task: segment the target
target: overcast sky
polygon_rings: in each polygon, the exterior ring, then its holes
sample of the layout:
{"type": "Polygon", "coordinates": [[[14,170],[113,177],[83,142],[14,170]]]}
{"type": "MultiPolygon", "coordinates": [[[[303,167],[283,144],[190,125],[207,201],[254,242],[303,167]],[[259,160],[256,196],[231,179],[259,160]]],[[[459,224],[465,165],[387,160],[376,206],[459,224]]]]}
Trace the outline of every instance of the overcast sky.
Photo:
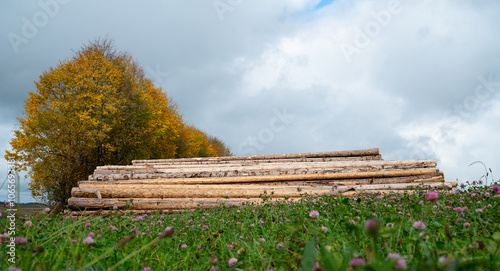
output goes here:
{"type": "MultiPolygon", "coordinates": [[[[29,92],[36,91],[34,83],[44,71],[73,56],[74,52],[92,39],[106,37],[113,39],[118,50],[129,52],[145,70],[149,77],[177,103],[185,121],[225,141],[235,155],[266,154],[360,149],[379,147],[384,159],[436,159],[447,181],[476,180],[485,173],[482,165],[468,165],[479,159],[493,170],[495,180],[500,177],[500,3],[495,0],[474,1],[456,0],[431,1],[401,0],[272,0],[101,1],[65,0],[19,1],[8,0],[0,3],[0,116],[0,149],[10,149],[9,143],[29,92]]],[[[22,184],[22,202],[31,201],[27,185],[22,184]]],[[[8,164],[1,155],[0,172],[6,177],[8,164]]],[[[6,200],[7,193],[5,185],[0,192],[0,200],[6,200]]]]}

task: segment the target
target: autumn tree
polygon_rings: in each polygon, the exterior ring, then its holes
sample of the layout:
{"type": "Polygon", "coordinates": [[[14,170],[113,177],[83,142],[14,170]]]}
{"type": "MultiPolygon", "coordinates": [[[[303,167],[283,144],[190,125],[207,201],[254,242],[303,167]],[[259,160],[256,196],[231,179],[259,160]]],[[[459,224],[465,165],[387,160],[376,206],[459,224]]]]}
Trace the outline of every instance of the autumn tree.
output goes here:
{"type": "Polygon", "coordinates": [[[225,143],[221,140],[214,136],[209,136],[208,138],[208,142],[211,147],[215,150],[217,154],[216,156],[230,156],[234,155],[232,153],[225,143]]]}
{"type": "Polygon", "coordinates": [[[71,188],[92,173],[97,166],[108,164],[128,164],[134,159],[169,158],[201,155],[206,156],[215,156],[219,154],[197,129],[184,124],[181,116],[162,90],[154,85],[145,75],[142,69],[128,54],[116,51],[109,39],[93,41],[79,50],[73,58],[61,62],[56,67],[44,72],[35,83],[37,91],[31,92],[25,102],[24,115],[18,118],[20,125],[14,132],[14,137],[11,141],[12,152],[7,151],[6,157],[14,157],[18,162],[18,169],[27,171],[27,175],[30,179],[29,184],[33,197],[42,201],[65,202],[70,196],[71,188]]]}
{"type": "Polygon", "coordinates": [[[207,134],[193,126],[186,126],[181,129],[179,137],[176,142],[177,146],[177,151],[176,158],[185,157],[199,157],[222,156],[232,155],[231,154],[228,148],[220,141],[218,142],[222,143],[222,148],[224,148],[228,151],[224,152],[225,151],[220,152],[221,146],[212,145],[210,138],[207,134]]]}

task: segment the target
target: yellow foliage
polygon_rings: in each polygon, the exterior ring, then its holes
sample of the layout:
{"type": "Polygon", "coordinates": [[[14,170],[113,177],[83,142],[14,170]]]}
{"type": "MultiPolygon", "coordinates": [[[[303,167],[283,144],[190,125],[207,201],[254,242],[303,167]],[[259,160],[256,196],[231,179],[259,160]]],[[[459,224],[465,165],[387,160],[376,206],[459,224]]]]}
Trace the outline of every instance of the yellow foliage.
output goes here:
{"type": "Polygon", "coordinates": [[[206,134],[193,127],[184,124],[182,118],[163,91],[146,78],[142,70],[129,55],[114,51],[112,44],[109,40],[96,40],[79,50],[73,58],[60,62],[56,67],[44,72],[35,83],[37,91],[31,92],[25,102],[24,116],[18,118],[20,125],[11,141],[13,152],[7,152],[6,157],[14,156],[19,163],[17,169],[28,171],[30,190],[36,199],[64,202],[70,197],[71,188],[94,171],[97,166],[109,164],[130,164],[131,160],[140,159],[209,156],[220,156],[220,146],[214,148],[206,134]]]}

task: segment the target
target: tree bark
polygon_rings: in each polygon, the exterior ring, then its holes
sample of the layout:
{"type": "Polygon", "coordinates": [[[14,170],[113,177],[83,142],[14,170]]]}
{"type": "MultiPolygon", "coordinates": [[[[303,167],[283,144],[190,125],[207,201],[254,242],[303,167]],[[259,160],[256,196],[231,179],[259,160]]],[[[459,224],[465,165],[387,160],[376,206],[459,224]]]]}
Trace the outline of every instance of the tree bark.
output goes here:
{"type": "MultiPolygon", "coordinates": [[[[175,161],[159,162],[155,160],[139,160],[132,163],[133,166],[159,166],[192,165],[199,165],[222,164],[237,164],[250,165],[254,164],[277,163],[283,163],[306,162],[317,162],[340,161],[361,161],[378,160],[382,160],[382,155],[368,155],[366,156],[357,156],[335,157],[311,158],[293,158],[273,159],[235,160],[218,161],[213,159],[211,160],[199,160],[179,161],[175,161]]],[[[192,159],[190,158],[184,158],[187,159],[192,159]]]]}
{"type": "MultiPolygon", "coordinates": [[[[310,194],[325,194],[330,192],[333,187],[309,188],[296,189],[298,187],[280,188],[275,188],[267,189],[267,193],[265,193],[263,188],[258,188],[254,189],[250,188],[243,189],[205,188],[202,188],[195,189],[174,188],[168,189],[139,189],[117,188],[98,188],[101,194],[102,198],[223,198],[228,196],[230,198],[257,198],[263,195],[273,198],[296,197],[300,197],[303,193],[307,192],[310,194]]],[[[89,198],[97,198],[97,197],[93,190],[98,189],[96,188],[72,188],[72,197],[89,198]]]]}
{"type": "MultiPolygon", "coordinates": [[[[398,177],[430,174],[438,172],[438,169],[418,169],[414,170],[379,171],[369,172],[343,172],[331,173],[309,174],[283,175],[249,176],[198,178],[143,178],[137,178],[136,182],[144,183],[169,184],[194,184],[217,183],[221,184],[238,183],[266,182],[289,181],[325,180],[345,179],[368,178],[375,178],[398,177]]],[[[118,177],[107,179],[110,180],[124,180],[118,177]]]]}
{"type": "Polygon", "coordinates": [[[104,170],[98,167],[93,174],[89,176],[89,180],[119,180],[142,179],[169,178],[197,178],[220,177],[257,176],[280,175],[326,174],[331,173],[341,173],[358,172],[397,171],[425,169],[431,169],[436,167],[436,162],[432,160],[415,160],[411,161],[372,161],[366,162],[362,161],[348,162],[312,163],[293,163],[281,165],[277,164],[271,164],[256,166],[251,166],[196,168],[146,168],[142,167],[126,168],[129,166],[114,166],[114,169],[109,169],[104,170]]]}
{"type": "Polygon", "coordinates": [[[282,154],[270,155],[239,156],[210,157],[194,158],[167,159],[145,160],[133,160],[132,163],[135,164],[140,164],[144,163],[148,164],[159,163],[179,163],[188,162],[211,161],[221,162],[222,161],[234,161],[243,160],[247,161],[258,160],[289,159],[306,158],[318,158],[341,157],[364,156],[370,156],[379,155],[379,148],[373,148],[371,149],[344,151],[319,152],[305,153],[282,154]]]}
{"type": "MultiPolygon", "coordinates": [[[[240,186],[236,187],[211,185],[186,185],[182,187],[176,186],[170,187],[166,185],[155,189],[141,187],[127,188],[118,187],[112,188],[83,188],[81,187],[72,189],[72,197],[85,198],[188,198],[222,198],[226,197],[233,198],[257,198],[263,196],[271,198],[298,197],[306,193],[310,195],[331,195],[333,191],[347,191],[353,189],[356,191],[369,190],[407,190],[414,189],[422,185],[418,183],[404,183],[402,184],[364,185],[336,186],[299,187],[294,186],[284,187],[276,187],[248,186],[244,188],[240,186]]],[[[432,183],[426,185],[430,187],[437,187],[451,189],[454,185],[451,183],[432,183]]]]}
{"type": "MultiPolygon", "coordinates": [[[[423,183],[436,182],[440,182],[444,181],[444,175],[440,172],[436,172],[429,174],[395,177],[367,178],[342,179],[324,180],[301,180],[279,181],[271,182],[267,181],[257,182],[250,182],[252,178],[248,178],[249,182],[232,183],[231,186],[241,185],[239,186],[260,185],[264,187],[283,186],[325,186],[337,184],[338,185],[350,185],[373,184],[398,183],[423,182],[423,183]]],[[[88,188],[97,187],[115,187],[117,186],[127,188],[136,187],[137,185],[146,186],[152,188],[159,187],[170,184],[155,184],[154,180],[112,180],[110,181],[82,181],[78,182],[79,186],[88,188]]],[[[222,184],[213,184],[217,186],[222,184]]],[[[179,187],[183,187],[183,185],[178,185],[179,187]]]]}
{"type": "Polygon", "coordinates": [[[224,204],[227,206],[240,206],[245,203],[257,203],[262,202],[262,198],[252,198],[248,199],[244,198],[221,199],[205,198],[183,198],[173,199],[151,198],[139,198],[125,199],[113,198],[109,199],[105,198],[101,199],[91,198],[77,198],[73,197],[68,199],[68,207],[71,209],[112,209],[115,205],[120,209],[143,210],[166,209],[170,210],[189,209],[201,209],[218,207],[224,204]]]}

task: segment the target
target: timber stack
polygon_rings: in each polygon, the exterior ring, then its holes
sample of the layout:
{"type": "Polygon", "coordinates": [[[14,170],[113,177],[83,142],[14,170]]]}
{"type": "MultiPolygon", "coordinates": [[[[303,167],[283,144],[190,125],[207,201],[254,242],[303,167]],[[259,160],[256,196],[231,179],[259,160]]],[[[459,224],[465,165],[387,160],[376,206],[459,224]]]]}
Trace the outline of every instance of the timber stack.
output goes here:
{"type": "Polygon", "coordinates": [[[400,192],[409,190],[423,183],[432,187],[439,187],[450,189],[457,184],[444,182],[444,174],[438,170],[436,160],[383,160],[377,148],[362,150],[271,155],[267,155],[145,160],[134,160],[131,165],[99,166],[87,180],[79,182],[79,186],[72,189],[72,196],[68,201],[69,208],[76,210],[118,209],[175,211],[189,209],[210,208],[218,206],[222,203],[226,205],[238,205],[263,202],[263,197],[267,200],[297,200],[306,195],[331,195],[361,193],[375,193],[400,192]]]}

